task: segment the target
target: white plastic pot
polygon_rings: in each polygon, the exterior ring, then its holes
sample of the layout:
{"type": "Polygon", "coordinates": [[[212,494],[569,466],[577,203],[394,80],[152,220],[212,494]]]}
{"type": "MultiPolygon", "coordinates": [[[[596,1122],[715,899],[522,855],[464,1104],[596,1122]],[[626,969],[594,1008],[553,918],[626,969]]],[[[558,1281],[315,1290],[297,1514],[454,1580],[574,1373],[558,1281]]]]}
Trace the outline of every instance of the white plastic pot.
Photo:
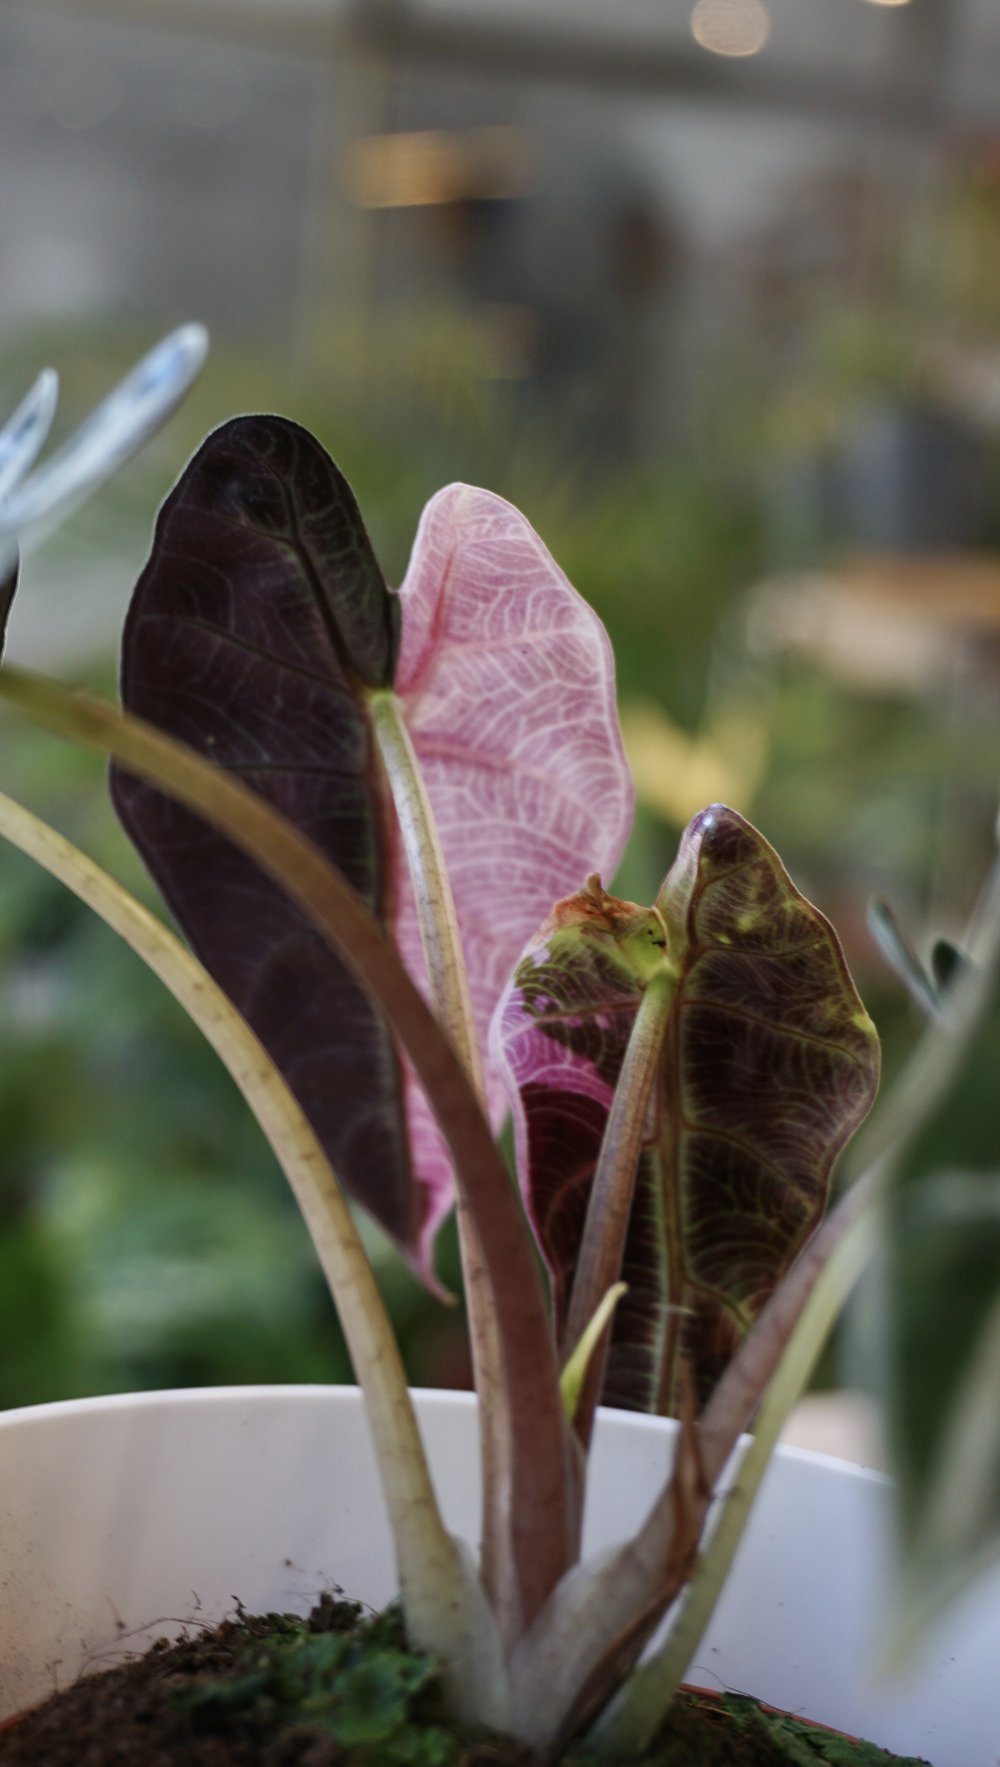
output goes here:
{"type": "MultiPolygon", "coordinates": [[[[122,1396],[26,1409],[0,1416],[0,1717],[24,1709],[83,1670],[101,1667],[186,1620],[217,1621],[240,1601],[250,1610],[307,1610],[320,1591],[333,1585],[377,1607],[394,1594],[393,1556],[364,1412],[354,1389],[264,1387],[122,1396]]],[[[689,1672],[692,1682],[743,1692],[944,1767],[995,1767],[1000,1749],[1000,1574],[981,1584],[929,1641],[906,1678],[881,1685],[874,1676],[891,1559],[891,1496],[885,1478],[804,1450],[783,1449],[769,1473],[718,1615],[689,1672]]],[[[640,1415],[603,1413],[594,1439],[586,1550],[610,1545],[634,1529],[662,1481],[670,1453],[670,1425],[640,1415]]],[[[445,1515],[456,1532],[475,1540],[478,1500],[474,1401],[465,1394],[421,1393],[416,1399],[445,1515]]]]}

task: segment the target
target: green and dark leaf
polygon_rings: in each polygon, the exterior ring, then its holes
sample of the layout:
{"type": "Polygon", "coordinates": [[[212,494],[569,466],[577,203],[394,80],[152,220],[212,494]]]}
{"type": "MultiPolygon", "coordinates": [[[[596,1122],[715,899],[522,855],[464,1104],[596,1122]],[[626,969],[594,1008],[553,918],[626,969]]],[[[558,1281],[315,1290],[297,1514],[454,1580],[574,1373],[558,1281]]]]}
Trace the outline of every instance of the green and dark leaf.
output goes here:
{"type": "MultiPolygon", "coordinates": [[[[672,1411],[682,1387],[703,1401],[771,1292],[823,1215],[835,1158],[872,1103],[878,1076],[878,1042],[848,973],[838,941],[825,918],[798,893],[769,845],[735,812],[717,805],[693,819],[657,901],[675,977],[660,1073],[640,1158],[621,1277],[630,1286],[616,1313],[604,1393],[609,1403],[672,1411]]],[[[499,1013],[495,1032],[514,1106],[522,1186],[553,1277],[558,1308],[565,1306],[608,1112],[648,967],[638,931],[643,911],[610,899],[596,922],[592,900],[585,892],[563,904],[523,958],[499,1013]]]]}

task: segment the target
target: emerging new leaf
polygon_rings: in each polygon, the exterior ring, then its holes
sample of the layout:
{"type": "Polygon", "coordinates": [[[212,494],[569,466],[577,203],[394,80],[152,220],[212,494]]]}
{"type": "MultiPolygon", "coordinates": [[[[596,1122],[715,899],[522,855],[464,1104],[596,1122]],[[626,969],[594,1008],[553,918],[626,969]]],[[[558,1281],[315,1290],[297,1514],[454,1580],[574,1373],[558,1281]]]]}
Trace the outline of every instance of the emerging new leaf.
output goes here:
{"type": "MultiPolygon", "coordinates": [[[[659,1075],[644,1133],[621,1277],[630,1286],[617,1311],[604,1394],[611,1403],[670,1411],[683,1385],[704,1401],[752,1320],[823,1214],[835,1157],[870,1107],[878,1079],[878,1045],[828,921],[796,891],[772,849],[739,815],[720,805],[694,818],[656,902],[674,980],[659,1075]]],[[[560,906],[521,961],[496,1017],[495,1040],[515,1109],[521,1183],[553,1278],[558,1308],[565,1308],[607,1117],[649,962],[650,937],[635,906],[603,898],[596,928],[590,888],[560,906]]]]}

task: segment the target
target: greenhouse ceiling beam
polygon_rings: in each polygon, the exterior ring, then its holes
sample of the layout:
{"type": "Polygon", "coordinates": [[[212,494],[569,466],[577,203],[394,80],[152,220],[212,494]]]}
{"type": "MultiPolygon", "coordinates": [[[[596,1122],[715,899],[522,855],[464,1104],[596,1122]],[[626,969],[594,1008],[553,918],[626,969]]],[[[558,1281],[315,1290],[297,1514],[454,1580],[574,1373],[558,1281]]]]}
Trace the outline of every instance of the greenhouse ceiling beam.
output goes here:
{"type": "MultiPolygon", "coordinates": [[[[768,58],[737,60],[708,55],[692,45],[658,39],[614,39],[610,34],[423,14],[403,0],[331,0],[331,4],[246,6],[238,0],[42,0],[7,0],[8,14],[19,12],[39,26],[44,18],[89,16],[227,43],[235,35],[242,45],[334,63],[347,52],[377,58],[401,72],[422,69],[450,75],[502,78],[635,96],[675,98],[773,114],[797,114],[825,120],[866,123],[895,132],[928,134],[966,123],[944,100],[939,82],[914,77],[907,55],[900,58],[898,71],[874,80],[824,75],[802,67],[781,69],[768,58]]],[[[939,14],[939,0],[931,0],[927,11],[939,14]]]]}
{"type": "Polygon", "coordinates": [[[873,79],[825,75],[800,66],[782,69],[767,58],[730,59],[709,54],[685,41],[615,37],[607,32],[592,32],[424,14],[406,0],[353,0],[344,16],[344,27],[359,47],[392,60],[397,66],[548,83],[639,96],[680,98],[772,113],[797,113],[837,121],[848,119],[921,135],[953,124],[938,81],[927,76],[934,60],[926,52],[939,22],[949,16],[940,0],[925,0],[920,47],[901,59],[898,78],[892,72],[873,79]],[[916,61],[922,77],[914,79],[916,61]]]}

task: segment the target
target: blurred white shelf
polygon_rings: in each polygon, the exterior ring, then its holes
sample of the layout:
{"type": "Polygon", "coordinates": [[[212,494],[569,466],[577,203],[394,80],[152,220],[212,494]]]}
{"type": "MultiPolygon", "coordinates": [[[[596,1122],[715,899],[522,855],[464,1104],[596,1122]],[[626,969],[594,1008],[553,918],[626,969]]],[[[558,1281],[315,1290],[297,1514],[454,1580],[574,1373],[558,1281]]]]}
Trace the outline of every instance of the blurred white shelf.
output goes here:
{"type": "Polygon", "coordinates": [[[828,571],[782,574],[760,584],[750,595],[747,633],[754,648],[764,652],[805,654],[837,677],[860,689],[918,692],[949,676],[954,666],[957,646],[1000,636],[1000,557],[984,553],[862,556],[828,571]]]}

